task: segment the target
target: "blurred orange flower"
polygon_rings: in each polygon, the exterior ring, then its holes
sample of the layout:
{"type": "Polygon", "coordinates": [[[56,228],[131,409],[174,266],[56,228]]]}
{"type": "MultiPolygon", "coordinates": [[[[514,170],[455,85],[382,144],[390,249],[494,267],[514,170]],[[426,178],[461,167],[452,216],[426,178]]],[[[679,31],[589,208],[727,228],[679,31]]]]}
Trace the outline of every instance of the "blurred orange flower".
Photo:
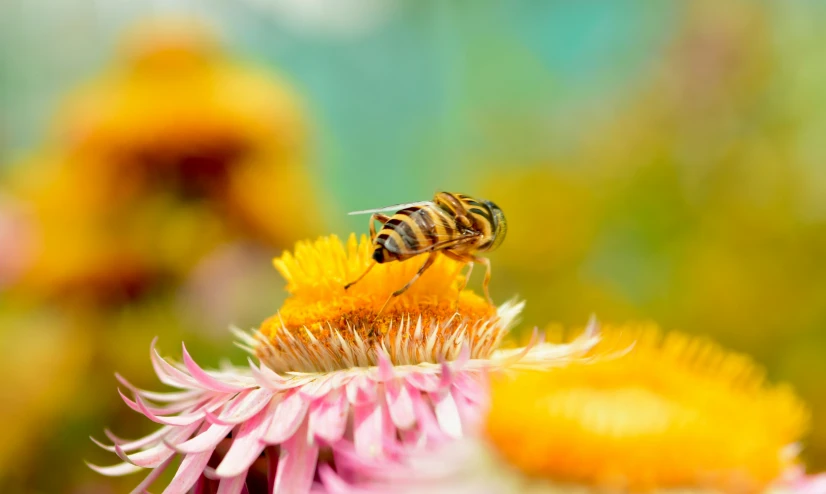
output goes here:
{"type": "Polygon", "coordinates": [[[228,59],[219,49],[212,33],[199,24],[166,20],[140,26],[126,39],[121,60],[72,95],[57,118],[52,140],[22,168],[16,180],[19,195],[31,203],[40,237],[40,248],[23,284],[47,295],[88,294],[99,303],[102,298],[129,299],[171,279],[180,280],[218,245],[241,240],[276,247],[313,232],[320,221],[305,159],[306,123],[298,98],[287,85],[266,72],[228,59]]]}

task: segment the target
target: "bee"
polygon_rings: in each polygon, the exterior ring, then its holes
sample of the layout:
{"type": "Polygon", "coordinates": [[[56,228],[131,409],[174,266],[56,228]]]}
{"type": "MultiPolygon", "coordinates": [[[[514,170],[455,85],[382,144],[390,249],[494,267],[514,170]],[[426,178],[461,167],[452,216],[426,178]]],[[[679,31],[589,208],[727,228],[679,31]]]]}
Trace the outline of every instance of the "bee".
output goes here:
{"type": "Polygon", "coordinates": [[[437,192],[432,201],[424,201],[353,212],[348,214],[371,214],[369,225],[371,241],[375,247],[370,265],[357,279],[344,286],[345,290],[364,278],[375,265],[395,261],[403,261],[424,253],[429,254],[421,267],[408,283],[392,293],[387,302],[407,291],[426,270],[431,267],[440,252],[449,258],[470,265],[459,292],[466,287],[475,263],[483,264],[486,268],[483,288],[488,301],[492,303],[488,288],[491,275],[491,265],[487,258],[478,257],[476,253],[494,250],[503,242],[507,231],[507,224],[502,210],[493,202],[456,193],[437,192]],[[382,226],[377,235],[375,221],[381,222],[382,226]],[[396,211],[391,217],[381,213],[389,211],[396,211]]]}

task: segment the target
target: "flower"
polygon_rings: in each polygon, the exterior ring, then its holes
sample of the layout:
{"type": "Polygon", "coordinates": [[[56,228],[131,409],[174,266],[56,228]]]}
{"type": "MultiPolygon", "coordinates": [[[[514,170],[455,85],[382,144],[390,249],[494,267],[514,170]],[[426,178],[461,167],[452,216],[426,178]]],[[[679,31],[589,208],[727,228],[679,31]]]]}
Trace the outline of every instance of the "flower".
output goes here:
{"type": "Polygon", "coordinates": [[[32,227],[39,240],[24,271],[15,276],[21,292],[63,301],[91,300],[99,306],[134,301],[143,295],[177,287],[215,248],[234,243],[283,247],[290,239],[317,232],[320,215],[315,213],[319,203],[305,164],[307,129],[305,111],[296,92],[276,75],[236,60],[221,51],[215,34],[199,23],[171,18],[144,22],[128,34],[119,58],[67,97],[55,119],[52,136],[10,173],[10,185],[16,198],[30,205],[32,227]],[[196,235],[199,242],[186,241],[196,235]]]}
{"type": "MultiPolygon", "coordinates": [[[[420,266],[417,260],[378,265],[359,283],[347,290],[343,288],[371,263],[371,241],[352,235],[345,245],[334,236],[297,244],[295,251],[275,259],[275,266],[286,280],[290,295],[279,312],[251,334],[236,331],[242,343],[260,362],[208,372],[197,365],[184,347],[182,365],[167,362],[152,347],[151,360],[160,381],[181,391],[158,393],[138,389],[122,378],[118,379],[134,396],[121,395],[128,406],[163,426],[154,433],[134,441],[124,441],[109,433],[113,445],[100,445],[125,461],[110,467],[91,467],[104,475],[120,475],[146,468],[153,469],[138,491],[153,481],[178,453],[184,457],[166,492],[184,492],[196,484],[218,483],[222,492],[238,492],[254,475],[264,476],[269,489],[278,492],[309,492],[319,465],[337,461],[335,445],[350,445],[354,454],[366,459],[394,458],[406,450],[436,444],[459,437],[477,425],[486,403],[486,372],[514,365],[552,365],[580,356],[597,341],[593,328],[569,344],[541,344],[507,350],[496,349],[520,312],[522,303],[508,302],[496,308],[471,291],[459,292],[462,265],[443,256],[406,292],[379,311],[393,290],[406,283],[420,266]],[[268,461],[258,462],[262,452],[268,461]]],[[[343,468],[336,471],[345,479],[355,475],[343,468]]]]}
{"type": "Polygon", "coordinates": [[[296,233],[306,234],[314,205],[311,183],[304,164],[307,130],[305,111],[295,90],[275,75],[227,57],[220,49],[216,35],[208,27],[187,19],[165,18],[139,24],[125,39],[120,60],[70,96],[55,124],[59,146],[67,152],[74,170],[84,176],[88,174],[108,180],[109,208],[119,204],[128,209],[130,202],[148,195],[166,193],[184,202],[204,201],[229,220],[235,230],[269,244],[282,245],[296,233]]]}
{"type": "Polygon", "coordinates": [[[331,493],[388,492],[382,488],[392,484],[394,492],[467,493],[536,493],[647,492],[696,493],[817,492],[826,482],[824,477],[807,478],[801,473],[795,445],[808,427],[809,412],[788,387],[766,385],[762,371],[746,357],[726,351],[704,339],[672,333],[663,336],[655,326],[605,327],[589,358],[540,371],[528,370],[494,379],[491,386],[491,407],[480,434],[423,453],[414,453],[407,463],[367,464],[347,451],[339,452],[345,463],[360,464],[366,477],[350,485],[324,468],[321,473],[331,493]]]}

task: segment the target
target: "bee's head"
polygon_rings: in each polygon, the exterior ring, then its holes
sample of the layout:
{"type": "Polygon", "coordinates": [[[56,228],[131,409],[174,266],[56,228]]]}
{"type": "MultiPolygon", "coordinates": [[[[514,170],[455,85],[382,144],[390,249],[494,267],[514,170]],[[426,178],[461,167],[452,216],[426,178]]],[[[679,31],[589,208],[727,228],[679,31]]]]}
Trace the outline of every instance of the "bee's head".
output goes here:
{"type": "Polygon", "coordinates": [[[507,223],[504,215],[501,209],[494,203],[488,200],[482,201],[490,213],[492,220],[492,240],[490,246],[485,249],[489,251],[498,248],[500,244],[504,241],[507,231],[507,223]]]}

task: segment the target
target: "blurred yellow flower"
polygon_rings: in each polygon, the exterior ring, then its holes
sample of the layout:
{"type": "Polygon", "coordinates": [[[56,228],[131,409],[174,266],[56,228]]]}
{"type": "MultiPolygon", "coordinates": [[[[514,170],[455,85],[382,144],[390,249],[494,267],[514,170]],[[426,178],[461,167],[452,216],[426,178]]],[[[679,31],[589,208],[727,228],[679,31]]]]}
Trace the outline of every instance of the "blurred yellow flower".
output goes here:
{"type": "Polygon", "coordinates": [[[125,41],[122,58],[72,95],[57,118],[53,137],[12,176],[17,195],[31,206],[38,242],[31,268],[23,274],[22,287],[41,296],[83,298],[93,303],[128,302],[141,294],[177,284],[218,246],[241,241],[277,247],[316,230],[319,224],[318,199],[313,192],[305,158],[306,122],[297,95],[281,80],[264,71],[229,59],[219,49],[214,34],[203,26],[188,21],[166,20],[140,25],[125,41]]]}
{"type": "Polygon", "coordinates": [[[563,483],[646,492],[656,489],[683,488],[728,492],[761,492],[794,465],[795,456],[786,454],[808,429],[809,413],[803,403],[785,386],[768,386],[764,381],[763,372],[747,357],[725,351],[709,341],[672,332],[664,336],[653,326],[603,327],[603,339],[593,350],[598,354],[591,360],[494,381],[486,434],[500,456],[528,476],[563,483]],[[598,353],[630,348],[625,355],[601,358],[598,353]]]}
{"type": "Polygon", "coordinates": [[[259,237],[268,242],[283,243],[308,232],[303,225],[313,222],[314,201],[305,164],[306,121],[304,111],[294,90],[270,73],[224,56],[213,33],[201,24],[171,19],[140,24],[125,40],[122,59],[70,97],[55,125],[56,144],[65,148],[75,172],[104,176],[112,205],[128,203],[130,199],[164,191],[184,200],[209,200],[220,214],[227,216],[238,233],[259,237]]]}

